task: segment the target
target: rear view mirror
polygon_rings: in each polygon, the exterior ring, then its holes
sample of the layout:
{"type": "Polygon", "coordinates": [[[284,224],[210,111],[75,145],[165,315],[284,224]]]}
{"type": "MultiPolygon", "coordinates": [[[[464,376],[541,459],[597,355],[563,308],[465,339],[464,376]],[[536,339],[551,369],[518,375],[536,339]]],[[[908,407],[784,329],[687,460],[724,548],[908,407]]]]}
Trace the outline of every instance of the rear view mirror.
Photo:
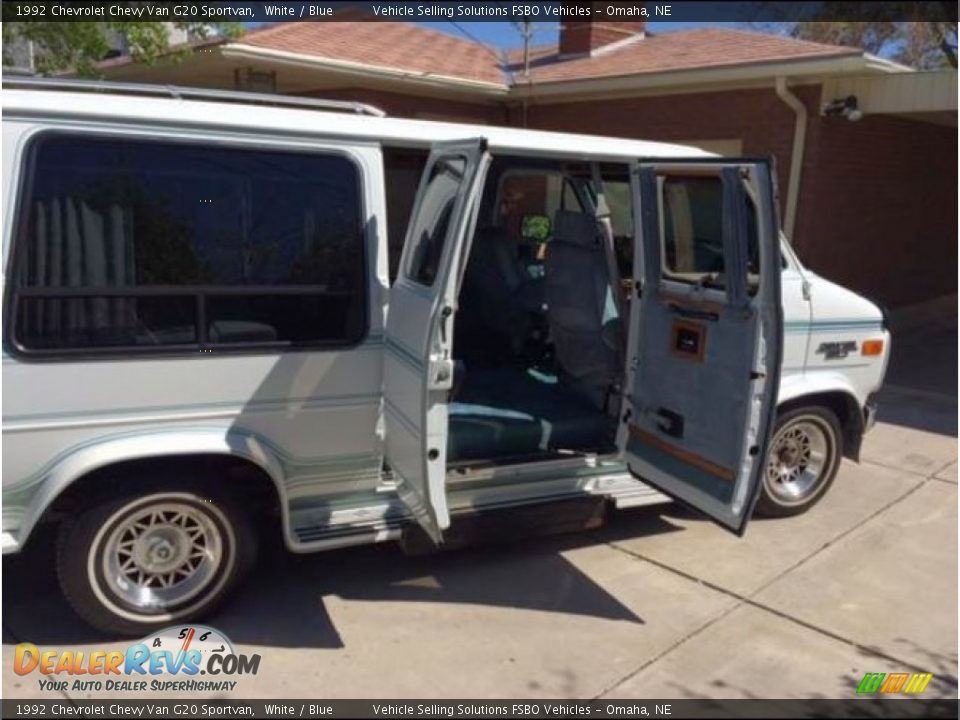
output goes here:
{"type": "Polygon", "coordinates": [[[526,215],[522,217],[521,226],[521,235],[522,239],[529,242],[542,243],[546,241],[549,237],[551,232],[551,222],[549,217],[545,215],[526,215]]]}

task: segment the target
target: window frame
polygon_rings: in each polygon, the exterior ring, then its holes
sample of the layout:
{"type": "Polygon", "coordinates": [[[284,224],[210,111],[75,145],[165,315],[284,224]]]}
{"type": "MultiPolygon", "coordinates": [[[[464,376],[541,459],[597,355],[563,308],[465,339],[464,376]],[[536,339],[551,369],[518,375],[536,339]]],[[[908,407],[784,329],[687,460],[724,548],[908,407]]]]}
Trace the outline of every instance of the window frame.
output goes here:
{"type": "Polygon", "coordinates": [[[238,142],[234,139],[213,136],[185,137],[174,134],[148,134],[139,128],[97,130],[58,127],[34,131],[27,136],[15,156],[18,166],[3,297],[3,349],[12,356],[25,361],[114,360],[118,358],[211,357],[219,355],[265,354],[274,355],[289,352],[309,352],[352,349],[366,341],[371,329],[370,307],[371,268],[370,264],[368,218],[367,178],[363,162],[347,149],[334,147],[317,148],[283,143],[238,142]],[[359,223],[357,227],[362,278],[357,293],[362,321],[355,336],[342,340],[272,341],[210,343],[206,317],[207,297],[274,295],[327,295],[312,285],[265,285],[251,286],[209,285],[145,286],[138,289],[116,288],[25,288],[19,286],[19,269],[26,243],[30,191],[35,178],[38,149],[44,141],[63,137],[70,139],[139,142],[158,145],[176,145],[246,152],[280,152],[339,157],[348,161],[355,172],[359,223]],[[25,347],[19,340],[16,331],[20,297],[63,298],[115,297],[129,298],[193,296],[195,304],[196,342],[146,346],[126,345],[95,347],[41,349],[25,347]]]}
{"type": "MultiPolygon", "coordinates": [[[[721,183],[721,198],[723,191],[723,177],[721,168],[684,168],[679,171],[672,171],[658,176],[657,191],[658,215],[660,219],[659,236],[661,258],[660,277],[662,282],[672,283],[678,286],[698,288],[721,295],[725,302],[729,296],[727,284],[718,286],[703,283],[702,279],[698,281],[691,280],[668,268],[666,257],[666,200],[665,189],[666,181],[671,178],[690,179],[715,178],[721,183]]],[[[757,200],[748,183],[744,183],[744,192],[748,203],[752,208],[757,224],[760,220],[757,200]]],[[[746,276],[748,296],[753,297],[758,291],[760,280],[753,287],[746,276]]],[[[780,246],[780,260],[781,272],[786,266],[783,254],[782,231],[777,237],[781,239],[780,246]]],[[[750,158],[728,158],[732,162],[761,162],[750,158]]],[[[721,227],[724,227],[725,220],[724,216],[725,206],[722,199],[721,204],[721,227]]],[[[711,273],[690,273],[706,276],[711,273]]]]}
{"type": "MultiPolygon", "coordinates": [[[[724,212],[723,179],[720,172],[686,171],[666,174],[658,176],[657,199],[660,222],[659,233],[661,260],[660,274],[661,280],[686,285],[711,289],[726,294],[726,286],[720,287],[704,284],[703,280],[713,273],[706,271],[693,271],[685,272],[673,269],[669,266],[667,258],[667,197],[666,190],[667,182],[674,179],[684,181],[709,179],[715,181],[720,192],[720,215],[721,243],[723,242],[723,230],[725,221],[724,212]],[[699,276],[698,280],[686,276],[699,276]]],[[[721,245],[721,257],[725,252],[725,248],[721,245]]],[[[691,224],[693,216],[691,207],[691,224]]],[[[691,247],[691,252],[696,248],[691,247]]]]}

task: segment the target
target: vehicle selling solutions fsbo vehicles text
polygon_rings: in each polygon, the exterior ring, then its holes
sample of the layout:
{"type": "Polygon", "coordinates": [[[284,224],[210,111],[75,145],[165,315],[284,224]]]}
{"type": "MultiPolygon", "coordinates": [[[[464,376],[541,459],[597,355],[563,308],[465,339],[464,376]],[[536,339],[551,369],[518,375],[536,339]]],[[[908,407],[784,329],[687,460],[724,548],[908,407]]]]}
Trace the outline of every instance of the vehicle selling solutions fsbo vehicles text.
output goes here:
{"type": "MultiPolygon", "coordinates": [[[[449,19],[457,18],[538,17],[560,19],[587,19],[595,15],[614,17],[634,16],[645,17],[651,13],[644,7],[639,6],[611,4],[605,7],[596,8],[540,3],[510,3],[503,6],[484,4],[458,3],[446,5],[434,5],[414,3],[373,4],[373,11],[376,16],[394,18],[441,17],[449,19]]],[[[656,5],[654,14],[669,14],[670,6],[656,5]]]]}

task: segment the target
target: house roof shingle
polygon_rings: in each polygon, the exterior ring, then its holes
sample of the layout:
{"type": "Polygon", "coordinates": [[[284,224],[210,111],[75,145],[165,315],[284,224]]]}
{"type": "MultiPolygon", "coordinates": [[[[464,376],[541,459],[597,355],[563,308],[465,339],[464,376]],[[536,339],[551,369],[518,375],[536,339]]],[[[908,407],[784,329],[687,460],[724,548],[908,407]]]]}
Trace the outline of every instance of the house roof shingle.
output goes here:
{"type": "MultiPolygon", "coordinates": [[[[250,33],[239,39],[240,43],[266,49],[293,52],[325,59],[398,69],[421,74],[508,85],[511,77],[519,78],[523,70],[522,51],[512,50],[505,54],[505,64],[492,49],[478,43],[405,22],[368,22],[283,23],[250,33]]],[[[665,34],[651,34],[606,52],[576,57],[560,57],[556,44],[530,48],[530,81],[541,83],[781,61],[816,59],[863,54],[861,50],[754,32],[724,28],[706,28],[665,34]]]]}
{"type": "Polygon", "coordinates": [[[314,56],[318,58],[392,68],[427,75],[444,76],[473,81],[504,84],[505,80],[496,54],[484,45],[405,22],[380,21],[376,22],[340,22],[283,23],[244,35],[238,42],[247,45],[314,56]]]}
{"type": "MultiPolygon", "coordinates": [[[[722,28],[707,28],[659,35],[649,35],[605,53],[563,59],[555,52],[548,54],[541,52],[531,62],[530,79],[535,82],[550,82],[630,75],[711,67],[746,65],[758,63],[859,55],[863,52],[857,48],[843,47],[754,32],[722,28]]],[[[510,67],[515,72],[522,69],[518,63],[510,67]]]]}
{"type": "MultiPolygon", "coordinates": [[[[560,56],[557,43],[530,47],[530,77],[523,76],[523,51],[515,48],[502,53],[480,43],[402,21],[337,21],[327,22],[280,22],[250,32],[235,40],[219,37],[191,43],[196,51],[212,45],[238,45],[270,51],[294,53],[312,58],[429,77],[484,84],[505,92],[513,85],[545,85],[562,82],[756,64],[862,56],[862,50],[749,31],[722,28],[707,28],[663,34],[648,34],[591,55],[560,56]]],[[[100,62],[102,70],[136,63],[131,56],[100,62]]],[[[341,12],[340,17],[359,16],[356,11],[341,12]]]]}

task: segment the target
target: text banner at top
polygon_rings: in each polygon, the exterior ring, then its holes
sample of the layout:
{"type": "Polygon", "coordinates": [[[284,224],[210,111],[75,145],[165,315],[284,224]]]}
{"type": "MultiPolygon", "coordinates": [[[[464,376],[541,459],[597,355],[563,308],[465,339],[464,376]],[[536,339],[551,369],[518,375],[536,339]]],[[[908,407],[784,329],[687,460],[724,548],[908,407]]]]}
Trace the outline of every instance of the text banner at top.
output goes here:
{"type": "Polygon", "coordinates": [[[150,0],[4,0],[3,21],[69,22],[94,21],[226,22],[327,21],[438,21],[477,22],[508,21],[571,22],[598,20],[643,20],[649,22],[684,22],[873,21],[957,21],[958,2],[847,2],[837,5],[826,2],[767,2],[746,0],[742,2],[706,2],[683,0],[676,2],[566,2],[559,0],[541,2],[445,1],[348,2],[344,1],[302,0],[271,2],[196,1],[170,2],[150,0]]]}

